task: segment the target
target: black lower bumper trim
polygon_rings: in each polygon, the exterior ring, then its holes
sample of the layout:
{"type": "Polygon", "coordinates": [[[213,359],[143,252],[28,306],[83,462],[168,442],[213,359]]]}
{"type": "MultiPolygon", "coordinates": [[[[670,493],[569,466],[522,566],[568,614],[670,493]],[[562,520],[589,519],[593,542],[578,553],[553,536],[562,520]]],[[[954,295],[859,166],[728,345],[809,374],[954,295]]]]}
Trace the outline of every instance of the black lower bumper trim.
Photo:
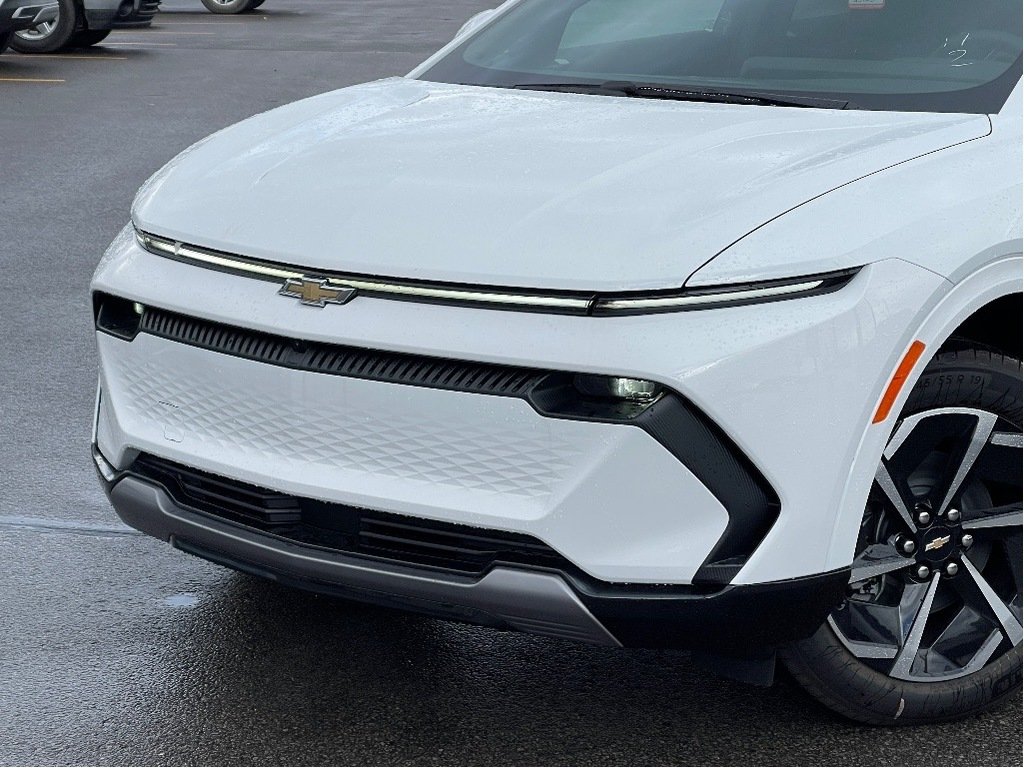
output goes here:
{"type": "Polygon", "coordinates": [[[171,544],[179,550],[200,558],[240,572],[279,583],[283,586],[326,596],[409,612],[440,619],[511,631],[516,629],[500,618],[483,611],[438,601],[432,601],[332,583],[302,578],[259,564],[240,559],[210,548],[200,546],[186,540],[172,537],[171,544]]]}
{"type": "Polygon", "coordinates": [[[555,569],[513,564],[497,565],[481,576],[441,572],[436,569],[390,563],[287,540],[184,506],[172,498],[162,486],[124,474],[102,480],[115,509],[126,524],[204,559],[305,590],[453,620],[604,645],[687,649],[739,656],[757,656],[777,646],[812,635],[844,597],[849,569],[785,581],[753,585],[735,585],[706,594],[685,585],[653,589],[648,585],[608,584],[555,569]]]}
{"type": "Polygon", "coordinates": [[[844,600],[849,579],[849,568],[832,572],[777,582],[730,586],[710,595],[670,597],[604,595],[578,591],[581,600],[604,627],[624,646],[654,648],[682,648],[726,655],[744,656],[808,637],[820,627],[830,612],[844,600]]]}

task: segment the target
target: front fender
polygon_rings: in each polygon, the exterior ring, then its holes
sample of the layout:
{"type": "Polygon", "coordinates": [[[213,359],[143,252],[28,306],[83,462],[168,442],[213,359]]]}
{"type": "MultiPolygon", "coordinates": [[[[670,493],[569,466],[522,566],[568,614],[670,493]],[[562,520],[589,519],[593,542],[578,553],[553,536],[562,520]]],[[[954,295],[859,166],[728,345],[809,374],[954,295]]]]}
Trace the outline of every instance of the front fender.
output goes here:
{"type": "MultiPolygon", "coordinates": [[[[852,559],[865,505],[882,453],[909,395],[932,357],[962,323],[975,312],[998,298],[1021,292],[1024,261],[1019,253],[986,265],[950,287],[918,326],[907,329],[903,344],[896,350],[891,362],[890,371],[894,372],[910,345],[916,340],[923,342],[926,348],[896,400],[888,418],[877,424],[866,423],[844,491],[827,559],[831,563],[849,563],[852,559]]],[[[879,402],[891,378],[891,374],[878,393],[879,402]]]]}

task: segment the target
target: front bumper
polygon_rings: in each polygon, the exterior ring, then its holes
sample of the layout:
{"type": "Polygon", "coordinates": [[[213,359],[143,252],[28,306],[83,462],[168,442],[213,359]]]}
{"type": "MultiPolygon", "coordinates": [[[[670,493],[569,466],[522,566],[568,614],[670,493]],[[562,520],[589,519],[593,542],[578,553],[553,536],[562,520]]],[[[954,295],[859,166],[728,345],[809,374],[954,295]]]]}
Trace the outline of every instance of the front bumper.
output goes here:
{"type": "MultiPolygon", "coordinates": [[[[556,550],[594,578],[625,583],[690,583],[727,529],[730,515],[699,477],[646,431],[633,426],[543,417],[523,398],[456,391],[295,369],[283,358],[277,365],[215,351],[142,331],[130,342],[102,332],[98,334],[101,363],[101,400],[97,418],[97,445],[117,468],[128,468],[141,452],[284,494],[389,513],[532,536],[556,550]]],[[[185,325],[188,337],[238,339],[237,335],[156,312],[176,330],[185,325]]],[[[244,337],[240,346],[259,346],[265,339],[244,337]]],[[[275,348],[273,357],[284,356],[288,350],[275,348]]]]}
{"type": "Polygon", "coordinates": [[[146,27],[150,25],[160,6],[160,0],[91,0],[86,5],[85,10],[86,24],[89,29],[93,30],[135,28],[146,27]]]}
{"type": "Polygon", "coordinates": [[[848,570],[784,582],[745,587],[731,586],[717,591],[613,586],[552,567],[496,564],[475,575],[458,574],[441,568],[418,567],[306,544],[226,520],[208,506],[204,512],[181,502],[164,486],[130,471],[116,472],[94,446],[94,455],[112,505],[124,522],[183,551],[235,569],[314,592],[411,611],[442,618],[601,645],[683,648],[719,654],[750,655],[811,634],[844,595],[848,570]]]}
{"type": "Polygon", "coordinates": [[[59,7],[56,2],[41,2],[37,0],[0,0],[0,36],[13,32],[31,28],[43,23],[56,20],[59,7]]]}
{"type": "MultiPolygon", "coordinates": [[[[247,353],[229,354],[146,333],[129,342],[100,333],[102,401],[98,423],[98,445],[116,468],[125,470],[140,451],[279,492],[422,518],[530,535],[550,546],[595,580],[629,584],[691,584],[734,518],[710,486],[649,433],[627,425],[545,418],[521,399],[369,381],[292,367],[264,362],[247,353]]],[[[936,275],[897,259],[870,265],[842,291],[800,300],[687,313],[613,318],[558,316],[358,298],[345,306],[315,311],[277,296],[279,286],[186,265],[142,250],[127,227],[96,271],[94,290],[211,323],[290,339],[493,365],[652,379],[676,391],[723,432],[777,493],[782,510],[759,546],[727,580],[732,584],[775,583],[847,567],[878,457],[861,449],[890,428],[870,425],[872,414],[911,333],[949,285],[936,275]]]]}

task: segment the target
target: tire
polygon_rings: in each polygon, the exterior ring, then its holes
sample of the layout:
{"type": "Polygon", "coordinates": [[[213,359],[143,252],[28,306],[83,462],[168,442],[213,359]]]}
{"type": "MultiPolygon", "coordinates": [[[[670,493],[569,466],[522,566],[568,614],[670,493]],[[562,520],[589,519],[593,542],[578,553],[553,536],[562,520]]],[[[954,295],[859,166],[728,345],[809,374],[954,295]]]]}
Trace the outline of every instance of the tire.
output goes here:
{"type": "Polygon", "coordinates": [[[238,14],[247,11],[251,6],[252,0],[202,0],[203,4],[210,12],[218,14],[238,14]]]}
{"type": "Polygon", "coordinates": [[[48,22],[31,29],[16,32],[10,40],[10,48],[22,53],[50,53],[62,50],[70,45],[75,34],[82,24],[81,15],[75,0],[58,0],[58,18],[53,22],[48,22]]]}
{"type": "Polygon", "coordinates": [[[964,344],[957,350],[940,352],[930,363],[911,394],[887,446],[866,510],[854,561],[849,598],[812,637],[784,648],[780,655],[792,675],[817,700],[846,718],[875,725],[911,725],[949,721],[976,714],[1020,693],[1022,677],[1021,624],[1021,463],[1022,363],[999,353],[964,344]]]}
{"type": "Polygon", "coordinates": [[[248,10],[254,10],[260,7],[266,0],[252,0],[248,10]]]}
{"type": "Polygon", "coordinates": [[[13,33],[8,33],[0,36],[0,54],[2,54],[7,48],[11,37],[13,33]]]}
{"type": "Polygon", "coordinates": [[[103,41],[108,37],[112,30],[95,30],[83,29],[74,34],[69,44],[69,47],[82,48],[93,46],[103,41]]]}

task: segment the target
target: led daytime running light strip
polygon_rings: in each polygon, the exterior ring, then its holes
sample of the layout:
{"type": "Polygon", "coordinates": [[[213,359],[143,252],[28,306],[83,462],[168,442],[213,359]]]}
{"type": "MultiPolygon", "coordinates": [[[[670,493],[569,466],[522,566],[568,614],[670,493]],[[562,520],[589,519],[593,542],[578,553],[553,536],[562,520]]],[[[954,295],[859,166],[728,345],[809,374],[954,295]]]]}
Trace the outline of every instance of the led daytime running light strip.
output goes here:
{"type": "MultiPolygon", "coordinates": [[[[851,270],[801,280],[730,288],[641,296],[604,297],[593,294],[573,294],[516,293],[448,287],[438,285],[379,281],[356,276],[325,275],[328,286],[354,289],[359,292],[385,298],[426,300],[457,304],[490,305],[515,309],[559,312],[571,314],[633,314],[685,310],[778,299],[842,287],[858,270],[851,270]]],[[[282,281],[322,275],[315,271],[301,271],[295,268],[241,258],[136,231],[137,242],[147,251],[178,260],[265,280],[282,281]]]]}
{"type": "MultiPolygon", "coordinates": [[[[375,281],[357,277],[339,277],[327,276],[328,286],[345,287],[376,295],[470,303],[487,303],[543,309],[555,309],[585,314],[593,301],[590,297],[553,296],[541,294],[518,294],[436,287],[425,284],[409,284],[375,281]]],[[[141,245],[148,250],[185,261],[196,262],[238,273],[281,280],[300,279],[312,273],[239,259],[142,233],[137,234],[141,245]]]]}
{"type": "Polygon", "coordinates": [[[702,306],[755,301],[814,291],[825,285],[825,279],[816,279],[805,282],[771,286],[766,287],[663,297],[615,299],[598,300],[597,308],[602,311],[611,312],[628,312],[640,310],[665,310],[695,306],[702,306]]]}

